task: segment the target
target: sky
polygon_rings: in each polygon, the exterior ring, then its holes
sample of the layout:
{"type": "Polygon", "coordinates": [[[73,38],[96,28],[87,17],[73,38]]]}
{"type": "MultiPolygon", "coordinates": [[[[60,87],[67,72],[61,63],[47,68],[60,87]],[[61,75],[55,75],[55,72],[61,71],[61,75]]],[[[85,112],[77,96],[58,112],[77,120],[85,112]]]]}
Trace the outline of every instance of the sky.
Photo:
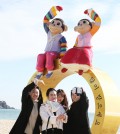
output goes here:
{"type": "MultiPolygon", "coordinates": [[[[62,6],[63,10],[56,16],[63,19],[65,23],[68,27],[68,31],[63,33],[68,43],[68,49],[72,48],[77,37],[78,33],[74,31],[74,28],[77,24],[80,19],[86,18],[92,20],[88,16],[84,14],[84,10],[92,8],[98,13],[101,18],[102,22],[101,26],[99,30],[93,37],[91,42],[93,47],[93,66],[102,70],[108,74],[113,80],[119,91],[120,91],[120,81],[119,83],[120,75],[120,59],[119,61],[120,55],[120,33],[119,35],[120,29],[120,0],[115,1],[113,0],[108,0],[104,1],[104,0],[99,1],[91,0],[76,0],[72,1],[66,0],[43,0],[45,1],[39,0],[0,0],[0,83],[1,81],[0,88],[0,100],[6,101],[8,105],[15,107],[20,109],[21,105],[21,94],[23,89],[26,85],[33,74],[37,70],[35,69],[36,63],[37,55],[44,52],[45,47],[47,39],[46,34],[43,27],[43,19],[45,15],[49,10],[53,6],[62,6]]],[[[75,86],[85,86],[87,94],[89,96],[91,104],[91,109],[94,109],[94,103],[93,96],[91,90],[89,86],[84,79],[75,74],[75,75],[67,77],[67,78],[58,84],[57,88],[65,88],[68,96],[70,95],[70,90],[75,86]]]]}

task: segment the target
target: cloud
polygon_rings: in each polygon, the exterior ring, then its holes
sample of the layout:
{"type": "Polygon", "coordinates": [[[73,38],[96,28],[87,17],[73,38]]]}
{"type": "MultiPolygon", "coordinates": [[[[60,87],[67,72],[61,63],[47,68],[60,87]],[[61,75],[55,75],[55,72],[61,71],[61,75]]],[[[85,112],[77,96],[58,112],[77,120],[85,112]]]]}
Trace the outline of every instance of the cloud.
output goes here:
{"type": "Polygon", "coordinates": [[[114,10],[113,9],[112,13],[108,13],[107,15],[111,15],[111,18],[105,25],[102,23],[101,27],[97,34],[95,35],[94,42],[95,50],[98,51],[105,51],[110,54],[111,53],[120,53],[120,39],[119,35],[120,31],[120,17],[119,10],[119,6],[120,5],[116,6],[114,10]]]}
{"type": "Polygon", "coordinates": [[[66,14],[66,18],[68,18],[68,22],[70,20],[72,24],[69,28],[70,28],[69,33],[72,33],[68,35],[67,34],[69,44],[70,44],[70,47],[74,45],[75,40],[77,36],[77,35],[73,30],[74,27],[80,19],[84,18],[86,18],[91,19],[82,13],[86,8],[84,7],[91,7],[98,13],[102,20],[102,23],[100,28],[97,33],[93,36],[92,41],[91,40],[93,47],[94,51],[101,52],[108,54],[116,54],[120,53],[120,41],[119,37],[120,27],[120,12],[119,14],[120,8],[119,10],[120,4],[118,3],[113,3],[113,1],[111,0],[109,4],[107,3],[109,2],[102,2],[90,3],[92,2],[85,4],[87,5],[79,5],[83,8],[81,10],[78,5],[74,10],[71,11],[73,12],[69,14],[71,15],[67,17],[67,12],[66,14]],[[73,45],[71,45],[72,42],[73,45]],[[97,10],[96,8],[97,6],[97,10]],[[102,6],[102,10],[101,8],[102,6]],[[79,17],[80,15],[80,18],[79,17]]]}
{"type": "Polygon", "coordinates": [[[92,40],[92,44],[94,49],[94,51],[103,51],[109,53],[120,53],[120,41],[118,35],[119,37],[120,26],[119,28],[120,21],[119,8],[119,4],[118,4],[113,5],[112,1],[109,5],[106,1],[105,3],[99,2],[91,2],[87,3],[83,2],[80,2],[77,0],[74,2],[71,1],[69,6],[66,1],[63,3],[58,1],[54,2],[52,0],[48,1],[22,1],[15,0],[9,1],[5,0],[1,5],[0,10],[0,16],[1,20],[0,25],[0,60],[8,60],[28,57],[35,56],[39,53],[43,52],[46,44],[46,34],[43,28],[43,26],[42,21],[45,14],[49,10],[52,5],[63,5],[64,10],[58,14],[60,15],[56,16],[62,18],[68,26],[69,30],[65,33],[62,34],[65,35],[68,42],[68,48],[71,48],[74,44],[75,41],[78,34],[78,33],[74,32],[74,27],[78,22],[81,18],[87,17],[87,16],[83,14],[84,10],[91,7],[97,11],[102,19],[102,24],[100,29],[93,38],[92,40]],[[111,7],[112,5],[112,9],[111,11],[111,7]]]}
{"type": "Polygon", "coordinates": [[[18,2],[13,4],[9,3],[9,8],[6,8],[6,4],[5,7],[3,2],[3,7],[1,11],[0,12],[1,23],[0,28],[0,60],[6,60],[19,58],[28,57],[33,55],[34,56],[44,50],[44,47],[46,43],[46,35],[43,28],[44,27],[40,28],[42,26],[43,26],[42,22],[44,14],[48,11],[47,9],[44,13],[41,5],[39,4],[44,5],[45,4],[46,9],[51,7],[52,6],[51,4],[53,3],[47,3],[45,2],[42,4],[42,2],[38,2],[35,4],[34,2],[30,3],[25,3],[22,1],[23,2],[18,2]]]}

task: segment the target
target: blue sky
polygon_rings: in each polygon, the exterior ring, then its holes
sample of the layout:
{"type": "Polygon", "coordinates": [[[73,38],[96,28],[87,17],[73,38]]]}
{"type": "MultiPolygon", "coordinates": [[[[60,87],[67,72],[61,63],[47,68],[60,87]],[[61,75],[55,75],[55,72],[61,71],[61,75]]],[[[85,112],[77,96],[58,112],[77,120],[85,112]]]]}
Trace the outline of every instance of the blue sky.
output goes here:
{"type": "MultiPolygon", "coordinates": [[[[25,87],[28,81],[34,72],[35,72],[36,60],[38,54],[43,52],[46,44],[46,34],[44,30],[42,22],[44,16],[53,5],[59,5],[63,7],[63,11],[60,12],[57,17],[59,17],[63,19],[68,27],[68,31],[62,34],[67,38],[68,44],[68,49],[72,47],[77,37],[78,33],[74,32],[74,28],[77,24],[80,19],[85,18],[90,18],[83,14],[85,9],[92,8],[98,13],[102,20],[101,26],[99,30],[92,39],[93,50],[94,54],[93,61],[93,66],[100,69],[104,71],[112,78],[119,90],[120,90],[120,81],[119,83],[120,75],[120,70],[119,72],[120,64],[120,33],[119,35],[120,29],[120,0],[115,1],[113,0],[100,1],[90,0],[86,0],[82,1],[78,0],[71,1],[67,0],[44,0],[46,1],[38,0],[0,0],[0,83],[1,81],[0,88],[0,100],[5,100],[8,104],[17,108],[20,108],[21,102],[20,103],[22,89],[25,87]]],[[[57,87],[68,89],[67,93],[69,94],[71,87],[82,85],[84,80],[82,78],[78,78],[75,74],[75,76],[70,76],[66,81],[66,85],[61,82],[57,87]],[[78,80],[76,80],[68,86],[68,82],[73,80],[74,77],[78,80]]],[[[93,99],[90,89],[88,94],[91,100],[93,99]]]]}

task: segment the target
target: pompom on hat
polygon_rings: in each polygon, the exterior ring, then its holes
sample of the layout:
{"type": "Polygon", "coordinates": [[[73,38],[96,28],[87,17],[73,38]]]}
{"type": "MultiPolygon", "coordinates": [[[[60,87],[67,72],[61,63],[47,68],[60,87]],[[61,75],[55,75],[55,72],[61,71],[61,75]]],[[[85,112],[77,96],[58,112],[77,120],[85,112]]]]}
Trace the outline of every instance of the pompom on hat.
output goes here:
{"type": "Polygon", "coordinates": [[[74,87],[71,91],[71,95],[73,93],[79,95],[81,95],[83,92],[83,88],[81,87],[74,87]]]}

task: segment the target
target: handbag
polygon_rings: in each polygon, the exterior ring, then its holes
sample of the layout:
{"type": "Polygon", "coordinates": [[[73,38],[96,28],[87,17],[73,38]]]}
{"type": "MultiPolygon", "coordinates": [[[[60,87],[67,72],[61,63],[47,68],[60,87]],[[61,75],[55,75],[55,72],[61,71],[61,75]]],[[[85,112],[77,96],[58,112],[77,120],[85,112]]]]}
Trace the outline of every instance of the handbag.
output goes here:
{"type": "MultiPolygon", "coordinates": [[[[42,134],[48,134],[49,132],[48,131],[47,127],[48,128],[49,120],[50,120],[50,116],[49,115],[46,127],[46,130],[43,131],[42,134]]],[[[51,132],[50,133],[53,134],[54,134],[54,129],[52,124],[52,129],[49,129],[51,132]]]]}
{"type": "Polygon", "coordinates": [[[50,117],[49,115],[46,127],[45,134],[47,134],[47,130],[50,118],[50,117]]]}
{"type": "MultiPolygon", "coordinates": [[[[48,129],[49,119],[50,121],[50,117],[49,115],[46,127],[46,130],[44,130],[44,134],[47,134],[47,129],[48,131],[47,127],[48,129]]],[[[52,123],[52,134],[54,134],[54,130],[53,125],[52,123]]],[[[56,112],[53,112],[54,115],[56,115],[56,112]]]]}

